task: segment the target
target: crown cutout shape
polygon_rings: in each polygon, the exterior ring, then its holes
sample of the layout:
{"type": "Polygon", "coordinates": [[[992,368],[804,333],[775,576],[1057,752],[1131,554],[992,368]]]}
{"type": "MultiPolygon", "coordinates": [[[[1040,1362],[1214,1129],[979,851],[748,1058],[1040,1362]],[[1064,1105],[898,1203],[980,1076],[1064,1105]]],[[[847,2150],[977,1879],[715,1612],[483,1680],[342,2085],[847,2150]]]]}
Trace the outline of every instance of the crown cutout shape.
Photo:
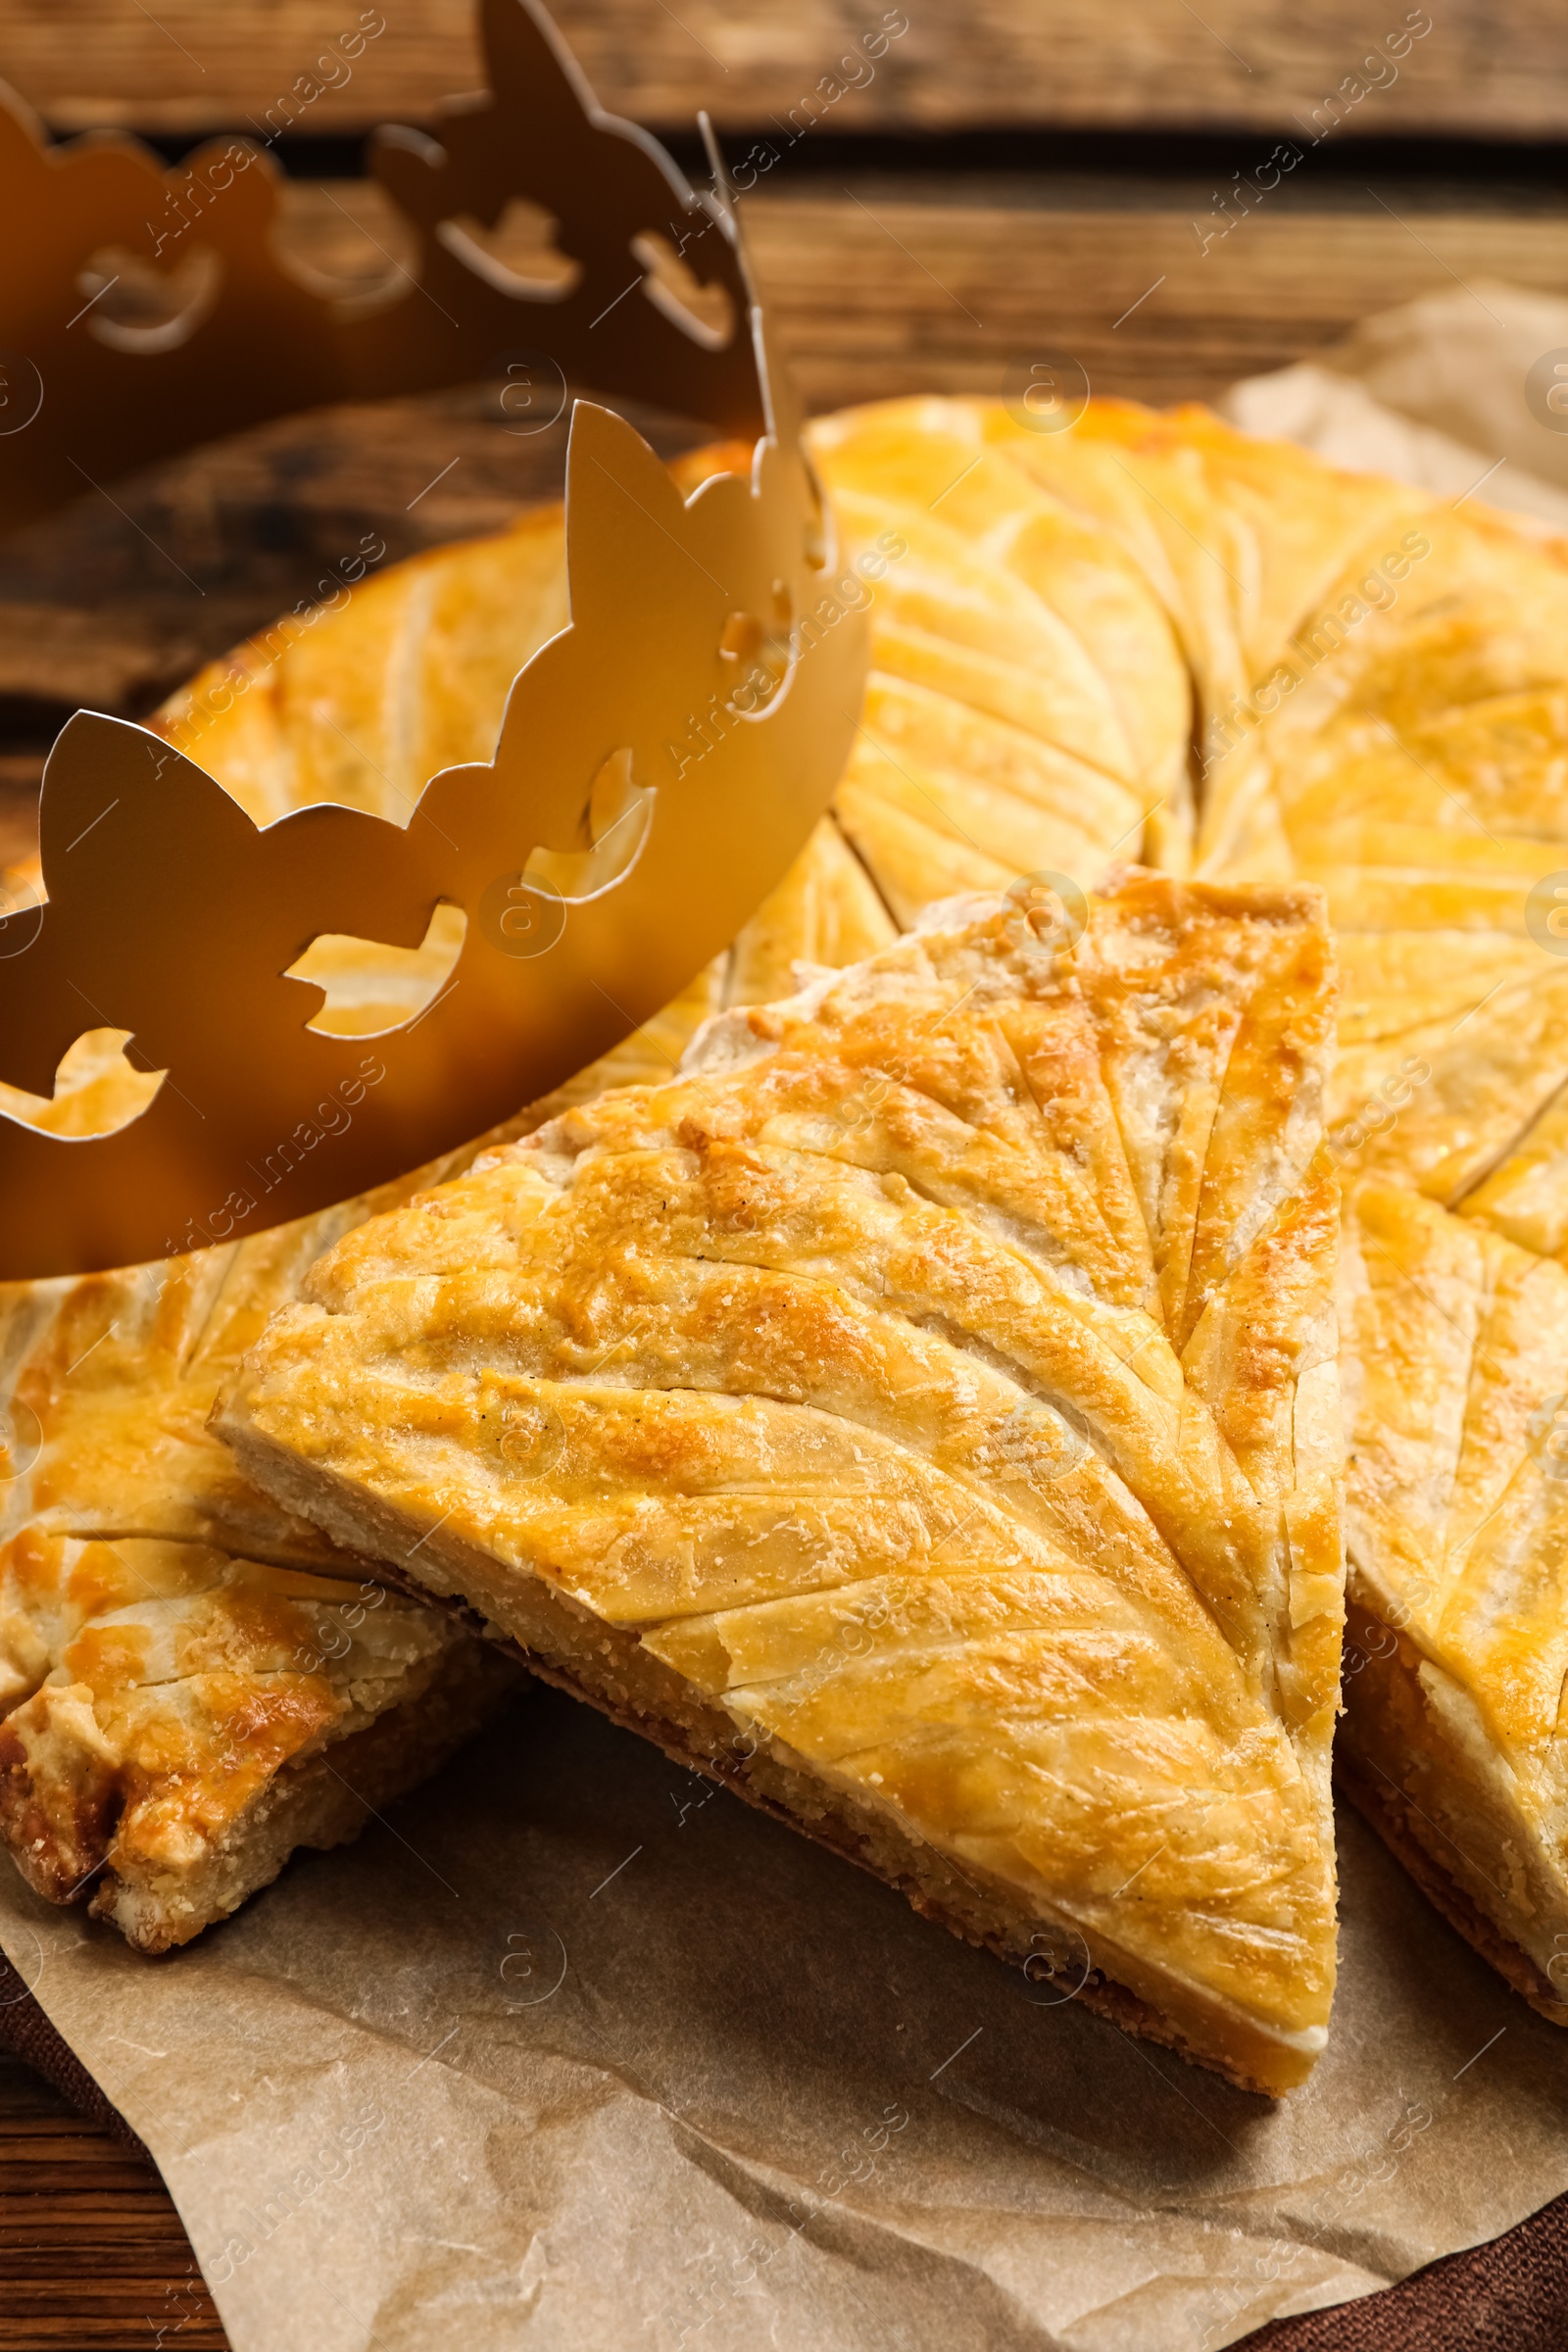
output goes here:
{"type": "Polygon", "coordinates": [[[0,1079],[47,1099],[65,1055],[91,1029],[127,1031],[151,1100],[112,1135],[56,1137],[0,1111],[0,1278],[36,1277],[137,1262],[268,1228],[394,1177],[493,1125],[607,1050],[679,991],[729,940],[786,869],[828,803],[857,727],[866,662],[864,613],[822,600],[836,545],[767,337],[710,132],[714,192],[695,192],[649,134],[603,113],[536,0],[482,0],[489,94],[447,103],[431,135],[383,128],[370,149],[373,172],[419,240],[416,271],[372,301],[333,299],[298,281],[272,249],[276,179],[266,154],[240,140],[215,142],[172,175],[132,140],[93,135],[48,150],[18,101],[0,104],[0,213],[16,229],[0,264],[0,357],[8,399],[0,440],[0,521],[8,528],[111,476],[226,431],[324,402],[466,382],[524,340],[542,372],[677,412],[753,445],[749,471],[716,473],[686,501],[646,441],[612,410],[582,397],[572,407],[564,500],[569,623],[514,679],[493,760],[433,776],[405,823],[322,803],[259,827],[200,766],[140,726],[80,711],[63,728],[46,765],[40,822],[43,898],[0,921],[0,1079]],[[439,906],[461,910],[462,945],[442,994],[372,1047],[318,1023],[327,992],[289,970],[323,934],[419,947],[439,906]],[[153,267],[183,307],[140,334],[80,307],[94,257],[153,244],[153,267]],[[519,198],[555,218],[562,270],[528,280],[502,263],[486,239],[519,198]],[[679,300],[658,263],[674,251],[715,316],[679,300]],[[701,711],[725,710],[701,761],[677,748],[701,711]],[[765,677],[747,653],[781,648],[765,677]]]}

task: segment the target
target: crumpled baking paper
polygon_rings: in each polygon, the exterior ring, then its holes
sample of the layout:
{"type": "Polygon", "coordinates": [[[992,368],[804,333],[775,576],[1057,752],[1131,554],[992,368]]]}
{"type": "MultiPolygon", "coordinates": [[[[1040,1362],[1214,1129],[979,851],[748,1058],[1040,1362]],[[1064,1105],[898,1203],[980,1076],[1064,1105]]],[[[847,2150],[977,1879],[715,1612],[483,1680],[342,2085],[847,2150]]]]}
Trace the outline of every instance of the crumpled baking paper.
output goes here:
{"type": "Polygon", "coordinates": [[[1241,381],[1218,404],[1221,413],[1246,431],[1297,440],[1336,466],[1392,475],[1462,504],[1472,498],[1556,531],[1568,529],[1568,300],[1480,279],[1373,317],[1320,358],[1241,381]]]}
{"type": "Polygon", "coordinates": [[[1535,2016],[1445,1927],[1354,1815],[1342,1815],[1343,1976],[1330,2045],[1308,2087],[1277,2105],[1234,2090],[920,1921],[899,1897],[556,1692],[536,1690],[441,1776],[345,1852],[298,1857],[274,1888],[183,1951],[154,1962],[0,1878],[0,1940],[60,2028],[157,2156],[237,2352],[1194,2352],[1226,2344],[1267,2319],[1374,2289],[1446,2250],[1494,2234],[1568,2185],[1568,2039],[1535,2016]]]}
{"type": "MultiPolygon", "coordinates": [[[[1213,2352],[1266,2321],[1375,2290],[1438,2256],[1496,2234],[1568,2188],[1568,2038],[1541,2021],[1444,1925],[1355,1816],[1341,1812],[1342,1977],[1329,2046],[1308,2086],[1278,2105],[1234,2090],[919,1921],[898,1897],[555,1692],[541,1689],[349,1850],[297,1857],[276,1886],[186,1950],[148,1962],[79,1914],[52,1909],[0,1870],[0,1944],[60,2030],[155,2154],[237,2352],[1213,2352]]],[[[1486,285],[1407,305],[1314,364],[1237,385],[1225,406],[1248,430],[1292,434],[1330,458],[1568,524],[1568,442],[1527,398],[1529,370],[1568,338],[1568,304],[1486,285]]]]}

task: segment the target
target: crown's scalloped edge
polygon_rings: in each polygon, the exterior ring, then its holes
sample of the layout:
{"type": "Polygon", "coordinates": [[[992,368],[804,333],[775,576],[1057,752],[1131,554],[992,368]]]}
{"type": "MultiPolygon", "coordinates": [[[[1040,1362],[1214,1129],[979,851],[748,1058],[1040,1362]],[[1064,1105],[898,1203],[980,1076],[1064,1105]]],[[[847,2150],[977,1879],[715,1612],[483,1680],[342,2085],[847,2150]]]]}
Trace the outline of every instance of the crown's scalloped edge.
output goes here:
{"type": "Polygon", "coordinates": [[[46,768],[41,823],[46,903],[0,919],[0,1019],[6,1083],[48,1098],[62,1058],[86,1030],[130,1033],[131,1067],[168,1076],[136,1117],[108,1135],[50,1135],[0,1107],[0,1274],[24,1278],[135,1261],[286,1221],[430,1160],[570,1075],[658,1009],[729,939],[785,870],[829,798],[853,739],[867,655],[863,611],[832,595],[833,535],[747,266],[744,235],[710,127],[713,189],[695,192],[651,133],[602,111],[537,0],[480,0],[490,94],[442,109],[431,140],[373,139],[374,172],[419,239],[419,267],[399,304],[354,313],[293,280],[269,240],[278,193],[271,161],[250,141],[216,142],[172,174],[133,141],[97,135],[47,150],[20,106],[0,115],[0,207],[38,220],[41,233],[0,270],[1,339],[36,369],[44,397],[25,432],[0,437],[0,515],[12,521],[74,488],[53,460],[103,478],[219,432],[333,398],[469,378],[527,322],[562,376],[691,416],[752,446],[749,473],[711,476],[685,500],[642,435],[596,400],[572,406],[564,532],[571,619],[515,676],[493,762],[432,776],[403,823],[324,803],[257,828],[217,780],[148,730],[82,712],[63,730],[46,768]],[[206,172],[210,202],[178,231],[218,253],[222,282],[184,340],[142,351],[78,331],[75,271],[116,237],[159,230],[149,208],[206,172]],[[318,994],[285,975],[316,936],[334,933],[417,949],[441,900],[465,909],[466,935],[450,984],[416,1019],[373,1043],[308,1030],[318,994]],[[460,214],[491,226],[519,194],[550,209],[581,280],[549,302],[503,292],[438,231],[460,214]],[[729,292],[732,331],[721,349],[640,293],[632,239],[667,229],[698,278],[729,292]],[[573,900],[538,879],[595,843],[587,801],[596,777],[620,757],[640,830],[632,856],[589,861],[595,886],[573,900]],[[790,662],[764,707],[736,709],[718,646],[729,621],[776,622],[784,604],[790,662]],[[486,923],[486,890],[530,888],[558,933],[524,957],[486,923]],[[713,737],[698,761],[675,751],[697,711],[713,737]]]}

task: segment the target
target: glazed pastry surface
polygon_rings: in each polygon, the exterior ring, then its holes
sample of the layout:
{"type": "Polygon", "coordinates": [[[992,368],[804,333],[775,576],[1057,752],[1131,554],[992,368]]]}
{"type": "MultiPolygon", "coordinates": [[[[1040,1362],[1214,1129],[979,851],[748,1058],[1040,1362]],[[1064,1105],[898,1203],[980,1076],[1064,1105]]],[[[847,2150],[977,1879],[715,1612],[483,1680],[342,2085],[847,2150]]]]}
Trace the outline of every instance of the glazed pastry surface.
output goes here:
{"type": "Polygon", "coordinates": [[[964,903],[865,963],[709,1027],[679,1081],[602,1096],[341,1242],[246,1358],[219,1419],[246,1473],[292,1508],[466,1600],[529,1649],[541,1592],[555,1611],[556,1663],[612,1705],[597,1624],[656,1662],[692,1710],[975,1881],[1020,1931],[1069,1932],[1182,2047],[1271,2088],[1300,2078],[1322,2040],[1334,1974],[1334,1870],[1328,1778],[1342,1610],[1333,1288],[1337,1187],[1315,1164],[1333,1032],[1331,953],[1312,891],[1188,884],[1136,872],[1100,900],[1071,945],[1011,901],[964,903]]]}

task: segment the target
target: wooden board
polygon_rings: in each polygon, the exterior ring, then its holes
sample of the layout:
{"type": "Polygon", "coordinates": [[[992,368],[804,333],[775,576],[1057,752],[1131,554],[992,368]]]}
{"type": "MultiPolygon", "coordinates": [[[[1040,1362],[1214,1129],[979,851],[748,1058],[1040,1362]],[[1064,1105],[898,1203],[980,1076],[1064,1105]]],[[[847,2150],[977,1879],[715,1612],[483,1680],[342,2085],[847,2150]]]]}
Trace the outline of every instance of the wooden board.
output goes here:
{"type": "MultiPolygon", "coordinates": [[[[1425,293],[1500,278],[1544,291],[1568,291],[1568,202],[1520,213],[1460,208],[1424,186],[1409,193],[1386,173],[1348,189],[1313,181],[1305,165],[1222,237],[1207,179],[1102,182],[1088,175],[793,175],[787,164],[754,168],[755,186],[739,200],[760,280],[806,399],[815,411],[916,390],[997,393],[1008,364],[1055,346],[1077,357],[1096,390],[1159,402],[1214,397],[1239,375],[1282,366],[1342,338],[1358,319],[1425,293]]],[[[400,235],[395,214],[370,183],[290,183],[284,188],[288,243],[303,262],[349,284],[383,270],[400,235]]]]}
{"type": "Polygon", "coordinates": [[[0,2055],[0,2352],[42,2352],[42,2348],[137,2347],[176,2343],[187,2352],[220,2352],[226,2342],[177,2217],[156,2172],[79,2116],[21,2061],[0,2055]]]}
{"type": "MultiPolygon", "coordinates": [[[[858,83],[825,112],[835,128],[856,130],[1009,124],[1293,127],[1340,92],[1341,136],[1560,137],[1568,92],[1568,51],[1559,0],[1434,0],[1431,9],[1332,0],[1290,9],[1277,0],[912,0],[907,11],[873,0],[557,0],[556,14],[605,103],[649,122],[690,124],[700,104],[723,126],[753,128],[806,107],[846,56],[862,61],[837,79],[858,83]],[[1347,81],[1381,52],[1369,95],[1348,102],[1347,81]],[[863,37],[904,20],[908,28],[867,61],[863,37]],[[1426,21],[1432,28],[1392,59],[1406,26],[1426,21]]],[[[471,0],[387,0],[380,10],[353,0],[160,0],[155,12],[113,0],[9,0],[0,31],[0,71],[62,128],[123,121],[173,130],[291,120],[299,130],[340,130],[389,117],[423,119],[443,93],[478,82],[471,0]],[[343,55],[342,36],[380,20],[389,27],[352,60],[343,55]],[[306,103],[289,104],[314,82],[333,84],[306,103]]]]}
{"type": "Polygon", "coordinates": [[[759,272],[806,398],[814,410],[917,389],[998,394],[1007,363],[1054,347],[1077,357],[1095,389],[1157,402],[1213,397],[1238,376],[1279,367],[1340,339],[1357,319],[1428,292],[1498,279],[1561,293],[1568,285],[1568,243],[1562,220],[1406,211],[1398,188],[1353,212],[1259,211],[1204,253],[1194,225],[1208,207],[1179,211],[1024,205],[852,185],[850,192],[771,200],[760,188],[748,216],[759,272]]]}

